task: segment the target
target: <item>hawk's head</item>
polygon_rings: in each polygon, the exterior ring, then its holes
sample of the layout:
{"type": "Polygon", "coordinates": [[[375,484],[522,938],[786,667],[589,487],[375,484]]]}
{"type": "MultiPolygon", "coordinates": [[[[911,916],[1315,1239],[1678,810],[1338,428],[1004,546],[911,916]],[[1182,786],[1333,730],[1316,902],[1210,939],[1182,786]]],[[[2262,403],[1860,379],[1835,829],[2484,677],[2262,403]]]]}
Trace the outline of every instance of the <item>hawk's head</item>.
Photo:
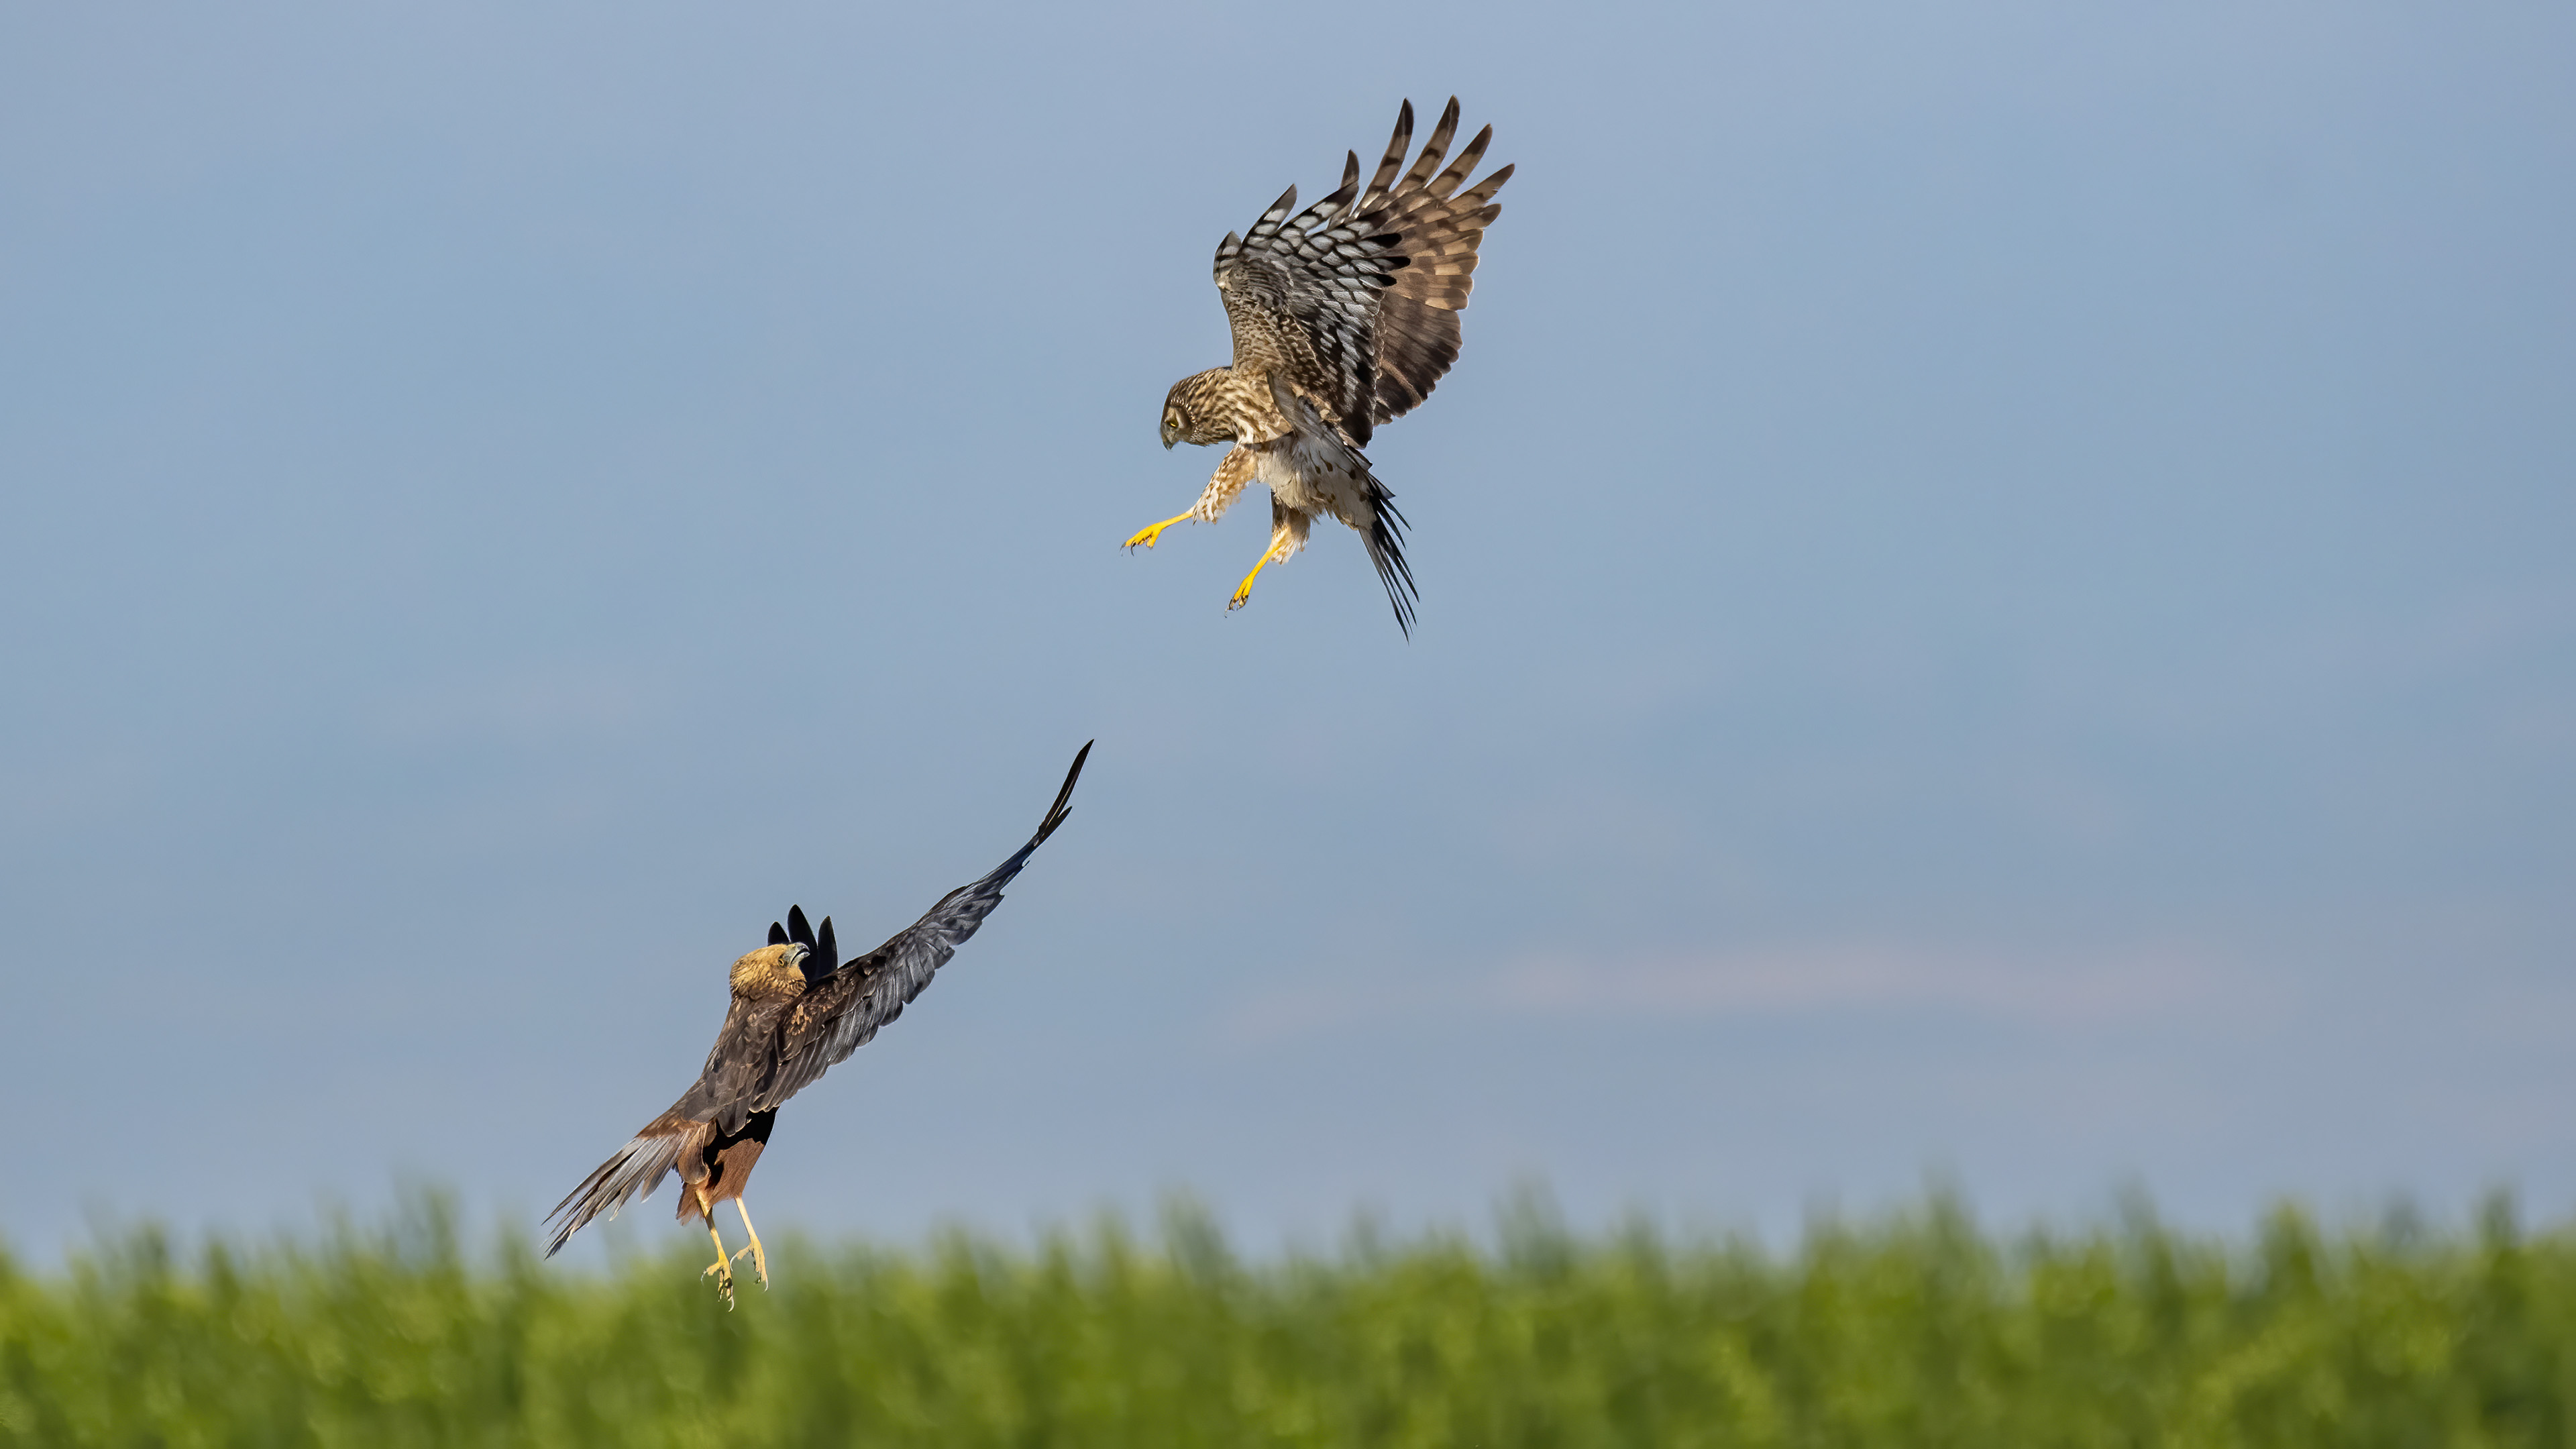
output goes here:
{"type": "Polygon", "coordinates": [[[804,962],[811,953],[807,947],[797,944],[767,946],[741,956],[729,971],[729,987],[734,996],[744,998],[792,997],[801,994],[805,987],[804,962]]]}
{"type": "Polygon", "coordinates": [[[1234,409],[1228,405],[1227,392],[1232,376],[1228,369],[1218,368],[1200,372],[1175,384],[1167,395],[1160,433],[1167,450],[1182,440],[1200,446],[1229,442],[1234,440],[1234,409]]]}

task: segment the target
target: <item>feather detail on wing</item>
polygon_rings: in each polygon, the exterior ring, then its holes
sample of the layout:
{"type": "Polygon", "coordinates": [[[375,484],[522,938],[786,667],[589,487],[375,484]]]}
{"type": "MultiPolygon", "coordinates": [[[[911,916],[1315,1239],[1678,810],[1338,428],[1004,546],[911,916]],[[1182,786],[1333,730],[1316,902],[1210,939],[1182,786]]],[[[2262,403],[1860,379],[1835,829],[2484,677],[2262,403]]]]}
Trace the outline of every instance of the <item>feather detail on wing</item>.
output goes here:
{"type": "Polygon", "coordinates": [[[1366,219],[1325,220],[1346,208],[1357,192],[1355,159],[1343,187],[1292,219],[1298,193],[1292,185],[1240,240],[1230,235],[1219,249],[1214,272],[1228,314],[1234,341],[1233,372],[1253,380],[1276,374],[1336,423],[1359,418],[1364,432],[1375,385],[1374,324],[1378,295],[1404,263],[1386,250],[1388,238],[1370,233],[1366,219]]]}
{"type": "Polygon", "coordinates": [[[1372,225],[1399,238],[1392,249],[1407,259],[1380,303],[1375,339],[1375,421],[1387,422],[1419,405],[1457,358],[1462,340],[1458,312],[1467,305],[1483,231],[1500,213],[1492,199],[1514,171],[1503,165],[1466,190],[1459,190],[1489,147],[1493,128],[1483,128],[1444,170],[1440,167],[1458,125],[1459,104],[1453,96],[1412,167],[1391,188],[1387,186],[1408,146],[1413,118],[1409,102],[1402,108],[1394,135],[1368,190],[1355,205],[1357,212],[1377,218],[1372,225]]]}
{"type": "Polygon", "coordinates": [[[800,999],[734,997],[699,1079],[671,1110],[682,1117],[709,1123],[716,1133],[737,1133],[752,1114],[774,1104],[766,1099],[780,1071],[780,1039],[800,999]]]}
{"type": "Polygon", "coordinates": [[[692,1156],[708,1135],[706,1124],[683,1119],[674,1109],[647,1125],[628,1144],[592,1173],[547,1216],[555,1225],[546,1248],[546,1257],[554,1256],[577,1230],[601,1216],[613,1218],[629,1199],[651,1193],[687,1152],[692,1156]]]}
{"type": "Polygon", "coordinates": [[[949,893],[917,922],[873,951],[811,981],[789,1017],[780,1047],[777,1074],[755,1102],[755,1110],[773,1109],[857,1050],[900,1013],[1001,901],[1003,890],[1069,814],[1069,800],[1088,755],[1088,742],[1074,761],[1060,791],[1034,836],[1010,858],[980,879],[949,893]]]}
{"type": "Polygon", "coordinates": [[[1456,311],[1465,306],[1483,230],[1500,212],[1491,199],[1513,171],[1504,166],[1464,191],[1459,190],[1491,142],[1488,126],[1443,170],[1457,124],[1459,105],[1453,97],[1417,160],[1397,179],[1412,137],[1413,111],[1405,101],[1388,150],[1364,191],[1356,155],[1347,155],[1342,185],[1302,213],[1295,211],[1297,192],[1292,186],[1241,237],[1230,233],[1218,247],[1213,270],[1232,325],[1236,373],[1280,373],[1358,446],[1369,444],[1374,426],[1418,406],[1457,357],[1461,338],[1456,311]]]}

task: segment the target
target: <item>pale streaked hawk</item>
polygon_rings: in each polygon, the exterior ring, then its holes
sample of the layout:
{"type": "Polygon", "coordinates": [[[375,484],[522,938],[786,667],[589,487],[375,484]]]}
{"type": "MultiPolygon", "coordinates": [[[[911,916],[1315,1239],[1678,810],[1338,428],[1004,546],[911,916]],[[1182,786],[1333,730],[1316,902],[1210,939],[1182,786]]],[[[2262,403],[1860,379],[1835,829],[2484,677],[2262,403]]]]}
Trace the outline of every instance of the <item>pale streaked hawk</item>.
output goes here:
{"type": "Polygon", "coordinates": [[[1389,146],[1365,190],[1352,152],[1340,188],[1300,214],[1292,185],[1243,236],[1228,234],[1217,250],[1213,272],[1232,326],[1233,363],[1183,379],[1167,395],[1161,428],[1163,442],[1232,443],[1193,509],[1137,532],[1126,544],[1152,546],[1162,530],[1185,520],[1216,521],[1251,480],[1270,490],[1274,525],[1270,545],[1233,595],[1229,609],[1244,604],[1262,567],[1303,549],[1313,515],[1326,512],[1360,533],[1402,628],[1409,634],[1416,590],[1402,550],[1403,519],[1362,453],[1375,427],[1418,406],[1456,359],[1482,231],[1500,212],[1492,198],[1513,172],[1508,164],[1465,187],[1491,140],[1489,125],[1442,169],[1459,120],[1454,97],[1415,161],[1404,168],[1415,117],[1405,101],[1389,146]]]}

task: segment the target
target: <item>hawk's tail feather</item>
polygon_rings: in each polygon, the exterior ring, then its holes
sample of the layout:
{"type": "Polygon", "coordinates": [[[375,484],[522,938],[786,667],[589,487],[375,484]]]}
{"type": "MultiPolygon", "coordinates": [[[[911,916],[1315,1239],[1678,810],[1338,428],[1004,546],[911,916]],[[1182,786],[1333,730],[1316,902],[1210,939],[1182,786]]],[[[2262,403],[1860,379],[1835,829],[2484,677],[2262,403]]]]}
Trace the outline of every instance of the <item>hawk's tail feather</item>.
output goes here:
{"type": "Polygon", "coordinates": [[[1403,551],[1403,532],[1410,524],[1393,503],[1393,494],[1371,474],[1366,476],[1371,506],[1371,525],[1363,534],[1364,545],[1389,598],[1400,629],[1408,639],[1415,620],[1415,602],[1419,594],[1403,551]]]}

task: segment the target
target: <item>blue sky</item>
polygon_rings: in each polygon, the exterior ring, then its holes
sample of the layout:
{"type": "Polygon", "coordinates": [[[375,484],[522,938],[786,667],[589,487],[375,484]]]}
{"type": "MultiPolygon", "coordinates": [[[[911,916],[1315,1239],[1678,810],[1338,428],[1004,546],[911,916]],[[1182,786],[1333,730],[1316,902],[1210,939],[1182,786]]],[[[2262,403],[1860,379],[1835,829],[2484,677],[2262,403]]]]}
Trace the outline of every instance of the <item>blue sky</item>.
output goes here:
{"type": "Polygon", "coordinates": [[[1255,1242],[1330,1236],[1362,1204],[1409,1222],[1465,1217],[1535,1174],[1584,1222],[1628,1209],[1785,1231],[1814,1203],[1872,1206],[1945,1172],[1993,1216],[2095,1212],[2131,1183],[2190,1220],[2235,1225],[2280,1193],[2358,1212],[2405,1194],[2446,1211],[2499,1184],[2558,1214],[2576,1195],[2576,243],[2576,13],[2536,4],[1624,7],[1131,7],[239,6],[222,16],[118,4],[0,11],[0,1081],[46,1170],[0,1202],[0,1239],[50,1254],[99,1213],[261,1229],[427,1178],[484,1211],[530,1219],[688,1083],[722,1012],[723,968],[794,901],[873,942],[1024,839],[1077,745],[1100,739],[1072,821],[905,1020],[789,1109],[759,1183],[765,1221],[904,1234],[951,1215],[1006,1230],[1189,1187],[1255,1242]],[[1371,451],[1413,523],[1422,627],[1399,638],[1355,539],[1329,525],[1237,615],[1222,601],[1261,547],[1260,503],[1131,557],[1114,544],[1193,498],[1215,454],[1155,446],[1164,388],[1226,355],[1208,255],[1292,180],[1315,195],[1394,115],[1456,93],[1514,164],[1453,374],[1371,451]]]}

